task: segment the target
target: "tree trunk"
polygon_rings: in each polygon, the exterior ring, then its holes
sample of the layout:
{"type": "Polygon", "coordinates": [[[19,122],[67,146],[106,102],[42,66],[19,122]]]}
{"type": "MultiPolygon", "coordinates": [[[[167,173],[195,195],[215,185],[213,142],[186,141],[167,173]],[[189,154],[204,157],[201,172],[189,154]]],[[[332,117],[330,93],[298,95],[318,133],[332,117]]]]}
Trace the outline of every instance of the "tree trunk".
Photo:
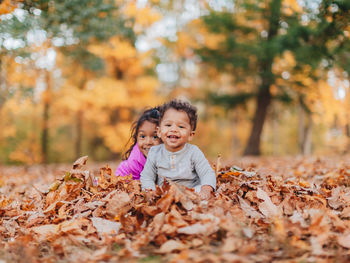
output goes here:
{"type": "MultiPolygon", "coordinates": [[[[350,149],[350,124],[348,121],[347,124],[345,126],[345,134],[347,139],[346,143],[346,147],[344,151],[344,155],[345,154],[349,153],[350,149]]],[[[347,119],[349,119],[348,117],[347,119]]]]}
{"type": "Polygon", "coordinates": [[[308,125],[306,126],[305,133],[305,138],[303,148],[303,154],[306,155],[310,155],[312,152],[312,118],[311,114],[309,114],[307,115],[308,119],[308,125]]]}
{"type": "Polygon", "coordinates": [[[261,88],[259,91],[257,98],[257,106],[256,108],[252,126],[249,139],[246,147],[244,153],[244,155],[259,155],[261,154],[260,147],[261,135],[266,117],[268,108],[271,102],[271,96],[270,92],[268,88],[261,88]]]}
{"type": "MultiPolygon", "coordinates": [[[[75,149],[75,158],[77,158],[81,157],[82,153],[82,149],[83,131],[83,126],[84,114],[84,110],[81,105],[81,107],[76,114],[76,130],[75,149]]],[[[84,78],[81,82],[79,86],[79,88],[82,92],[84,90],[87,79],[87,78],[86,74],[84,78]]]]}
{"type": "Polygon", "coordinates": [[[233,112],[233,118],[232,116],[233,127],[231,127],[232,145],[231,158],[233,159],[237,157],[239,153],[238,153],[237,149],[239,149],[240,145],[239,146],[238,132],[237,127],[239,127],[239,121],[237,112],[233,112]]]}
{"type": "Polygon", "coordinates": [[[300,105],[299,104],[298,111],[298,141],[299,149],[303,154],[303,147],[305,135],[304,133],[305,131],[305,112],[302,106],[300,105]]]}
{"type": "Polygon", "coordinates": [[[80,157],[81,157],[82,149],[82,145],[83,127],[82,129],[83,123],[83,112],[84,111],[80,110],[77,112],[76,119],[76,133],[75,150],[75,157],[76,159],[80,157]]]}
{"type": "Polygon", "coordinates": [[[300,150],[303,155],[307,155],[311,154],[311,144],[312,124],[312,119],[311,114],[307,112],[300,105],[299,112],[299,123],[298,136],[299,146],[300,150]]]}
{"type": "Polygon", "coordinates": [[[49,115],[51,99],[51,91],[52,89],[51,76],[49,71],[45,71],[46,90],[43,93],[43,102],[44,106],[42,120],[42,130],[41,143],[42,159],[42,163],[46,164],[48,162],[49,142],[49,115]]]}
{"type": "Polygon", "coordinates": [[[4,98],[3,93],[5,89],[4,80],[5,78],[2,67],[2,63],[1,56],[0,57],[0,111],[4,102],[4,98]]]}
{"type": "MultiPolygon", "coordinates": [[[[272,43],[266,45],[265,55],[258,61],[259,65],[260,75],[262,82],[259,88],[257,96],[257,106],[256,108],[252,127],[246,148],[245,147],[244,155],[260,155],[260,144],[263,127],[265,121],[269,106],[271,102],[272,96],[270,92],[270,87],[274,82],[274,77],[272,71],[272,65],[274,58],[276,55],[276,51],[273,51],[274,46],[270,44],[272,43]]],[[[269,26],[268,33],[267,42],[272,42],[275,36],[277,35],[279,26],[281,7],[281,0],[272,0],[269,8],[270,12],[269,17],[269,26]]]]}
{"type": "Polygon", "coordinates": [[[0,56],[0,111],[6,100],[8,95],[8,91],[6,75],[6,70],[4,65],[0,56]]]}
{"type": "Polygon", "coordinates": [[[278,111],[275,106],[273,110],[272,123],[273,137],[272,142],[273,148],[273,152],[272,150],[273,155],[278,156],[280,153],[280,129],[279,129],[280,127],[278,119],[278,111]]]}
{"type": "Polygon", "coordinates": [[[299,111],[298,132],[298,141],[300,152],[304,155],[310,155],[311,153],[311,146],[312,146],[311,142],[312,136],[311,138],[312,132],[312,117],[311,113],[306,111],[301,104],[299,107],[299,111]]]}

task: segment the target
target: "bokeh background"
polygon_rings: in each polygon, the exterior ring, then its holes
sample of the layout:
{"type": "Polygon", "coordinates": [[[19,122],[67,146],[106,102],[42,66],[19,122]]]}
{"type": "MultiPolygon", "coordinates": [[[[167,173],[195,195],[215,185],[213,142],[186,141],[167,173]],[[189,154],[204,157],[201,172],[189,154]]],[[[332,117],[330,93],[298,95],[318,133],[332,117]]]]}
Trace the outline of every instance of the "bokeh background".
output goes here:
{"type": "Polygon", "coordinates": [[[56,0],[18,1],[2,0],[0,4],[0,164],[24,164],[73,162],[78,156],[87,155],[94,161],[119,160],[129,138],[131,125],[145,108],[155,106],[173,98],[187,99],[197,106],[200,118],[195,141],[210,159],[220,154],[227,160],[246,155],[336,155],[347,154],[350,148],[350,104],[349,85],[350,63],[350,1],[332,0],[175,0],[140,0],[134,1],[112,0],[56,0]]]}

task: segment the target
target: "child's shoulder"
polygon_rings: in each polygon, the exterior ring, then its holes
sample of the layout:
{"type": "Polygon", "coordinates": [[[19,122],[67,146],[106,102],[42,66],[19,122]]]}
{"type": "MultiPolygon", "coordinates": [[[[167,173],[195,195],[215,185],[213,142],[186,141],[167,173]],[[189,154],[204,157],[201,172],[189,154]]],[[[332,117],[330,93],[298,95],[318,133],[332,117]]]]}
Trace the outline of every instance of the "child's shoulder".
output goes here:
{"type": "Polygon", "coordinates": [[[150,148],[148,155],[152,154],[153,155],[157,154],[161,151],[164,146],[163,144],[158,144],[160,145],[155,145],[150,148]]]}
{"type": "Polygon", "coordinates": [[[197,145],[191,144],[187,144],[188,153],[190,154],[191,158],[195,159],[194,160],[198,159],[202,159],[204,157],[204,153],[202,151],[197,145]]]}
{"type": "Polygon", "coordinates": [[[200,148],[196,145],[188,143],[187,144],[188,149],[192,151],[192,152],[196,152],[200,151],[201,152],[200,148]]]}

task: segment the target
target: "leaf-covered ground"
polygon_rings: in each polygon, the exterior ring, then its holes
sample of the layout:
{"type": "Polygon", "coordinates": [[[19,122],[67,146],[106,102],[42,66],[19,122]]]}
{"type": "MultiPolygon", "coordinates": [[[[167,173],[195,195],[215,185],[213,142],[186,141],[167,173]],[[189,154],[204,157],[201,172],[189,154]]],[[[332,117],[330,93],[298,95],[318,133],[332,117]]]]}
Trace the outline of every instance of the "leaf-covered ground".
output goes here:
{"type": "Polygon", "coordinates": [[[284,158],[246,159],[237,160],[224,167],[218,164],[218,187],[215,195],[208,201],[200,200],[199,196],[190,190],[170,183],[154,192],[141,192],[139,183],[126,177],[116,178],[109,166],[91,167],[86,163],[86,158],[81,158],[73,164],[73,168],[49,166],[17,167],[0,167],[0,262],[277,262],[350,262],[350,157],[334,158],[284,158]]]}

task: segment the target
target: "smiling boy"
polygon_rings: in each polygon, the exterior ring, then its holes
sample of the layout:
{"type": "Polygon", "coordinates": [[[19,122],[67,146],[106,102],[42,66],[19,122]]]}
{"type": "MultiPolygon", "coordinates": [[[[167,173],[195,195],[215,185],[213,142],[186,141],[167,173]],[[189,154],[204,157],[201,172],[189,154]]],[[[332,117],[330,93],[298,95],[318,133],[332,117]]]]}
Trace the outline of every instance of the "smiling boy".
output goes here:
{"type": "Polygon", "coordinates": [[[157,133],[158,137],[163,141],[163,144],[151,147],[144,169],[141,173],[141,178],[140,178],[142,189],[155,189],[156,184],[163,185],[163,178],[167,179],[194,189],[199,193],[203,199],[208,199],[216,187],[216,177],[214,172],[201,150],[197,146],[187,143],[191,141],[195,134],[197,119],[197,112],[195,107],[188,103],[176,100],[172,100],[161,107],[160,112],[160,122],[157,133]]]}

